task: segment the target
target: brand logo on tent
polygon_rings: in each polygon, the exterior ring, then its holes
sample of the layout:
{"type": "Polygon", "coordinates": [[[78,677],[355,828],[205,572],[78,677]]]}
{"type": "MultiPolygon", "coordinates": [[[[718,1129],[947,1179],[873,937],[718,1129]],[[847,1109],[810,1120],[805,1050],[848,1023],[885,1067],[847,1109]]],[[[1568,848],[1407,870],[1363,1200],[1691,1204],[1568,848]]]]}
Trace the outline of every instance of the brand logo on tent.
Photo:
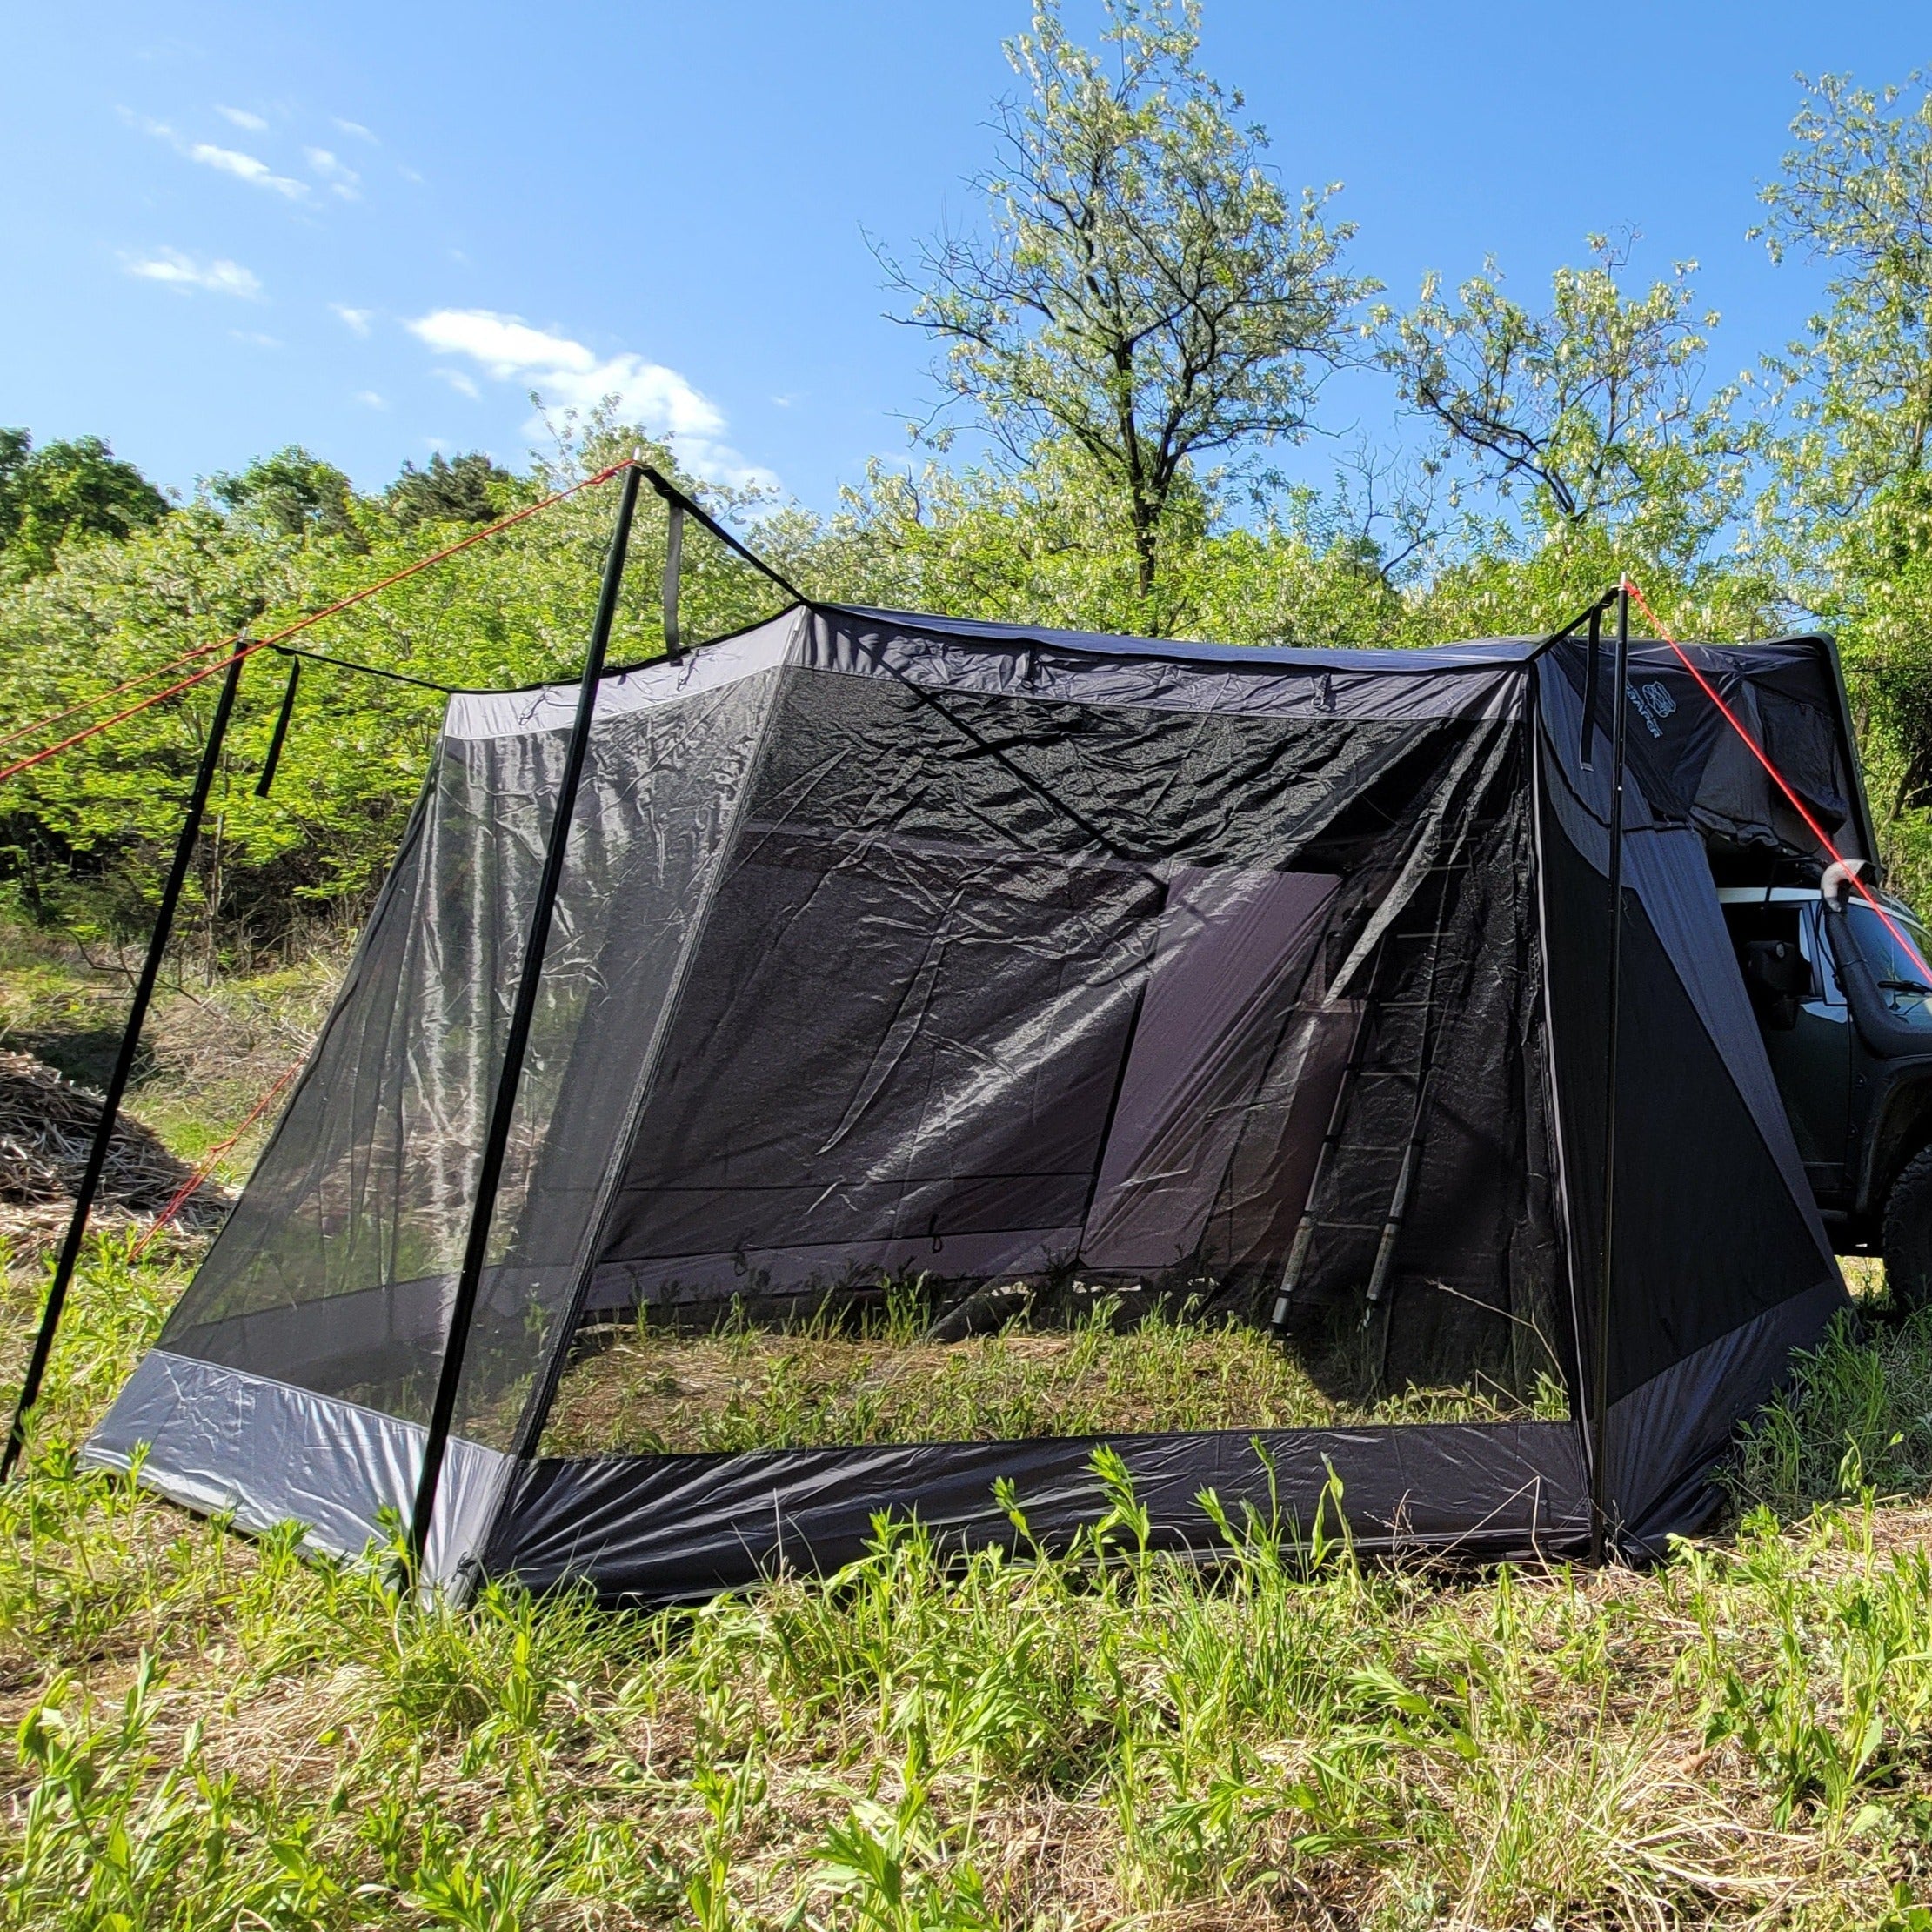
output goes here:
{"type": "Polygon", "coordinates": [[[1661,738],[1661,720],[1676,712],[1676,703],[1666,686],[1660,682],[1654,681],[1639,687],[1626,685],[1627,693],[1653,739],[1661,738]]]}

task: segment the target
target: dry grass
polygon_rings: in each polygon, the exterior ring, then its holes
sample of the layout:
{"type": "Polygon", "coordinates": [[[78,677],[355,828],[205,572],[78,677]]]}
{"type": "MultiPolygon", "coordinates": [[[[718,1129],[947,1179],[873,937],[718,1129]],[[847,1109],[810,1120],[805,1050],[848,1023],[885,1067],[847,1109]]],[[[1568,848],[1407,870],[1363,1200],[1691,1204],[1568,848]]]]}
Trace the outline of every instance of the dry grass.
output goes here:
{"type": "Polygon", "coordinates": [[[545,1454],[725,1452],[768,1447],[1327,1426],[1357,1421],[1493,1421],[1567,1413],[1562,1389],[1551,1384],[1532,1405],[1514,1401],[1501,1389],[1414,1388],[1364,1405],[1327,1394],[1299,1362],[1265,1336],[1239,1325],[1192,1323],[1158,1316],[1116,1328],[1105,1298],[1070,1328],[1036,1332],[1015,1321],[994,1334],[947,1343],[922,1339],[915,1325],[882,1333],[842,1332],[816,1326],[787,1332],[729,1322],[715,1334],[693,1335],[651,1327],[648,1314],[600,1351],[580,1357],[563,1377],[544,1439],[545,1454]]]}
{"type": "MultiPolygon", "coordinates": [[[[102,1096],[71,1082],[31,1055],[0,1051],[0,1230],[19,1252],[37,1252],[64,1236],[104,1111],[102,1096]]],[[[145,1227],[166,1209],[184,1234],[211,1232],[225,1214],[231,1199],[225,1191],[207,1180],[195,1185],[197,1170],[174,1154],[152,1130],[123,1113],[117,1116],[96,1200],[102,1226],[123,1222],[145,1227]]]]}
{"type": "MultiPolygon", "coordinates": [[[[229,1134],[279,1078],[304,1057],[332,999],[345,961],[338,941],[288,963],[246,976],[211,978],[171,967],[151,1010],[125,1110],[157,1132],[176,1156],[194,1166],[229,1134]]],[[[107,1079],[124,1021],[139,955],[89,954],[56,939],[0,922],[0,1049],[29,1053],[80,1086],[97,1089],[107,1079]]],[[[232,1185],[244,1179],[272,1121],[264,1120],[233,1147],[217,1168],[216,1179],[232,1185]]]]}

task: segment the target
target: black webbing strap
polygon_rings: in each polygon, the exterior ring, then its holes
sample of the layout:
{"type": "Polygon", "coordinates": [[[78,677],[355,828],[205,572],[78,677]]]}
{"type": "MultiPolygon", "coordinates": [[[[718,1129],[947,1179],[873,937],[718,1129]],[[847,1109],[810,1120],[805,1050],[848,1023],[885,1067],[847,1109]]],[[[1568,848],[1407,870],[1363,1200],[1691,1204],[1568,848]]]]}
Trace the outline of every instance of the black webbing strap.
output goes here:
{"type": "Polygon", "coordinates": [[[812,603],[796,586],[709,515],[703,508],[648,465],[640,465],[638,468],[668,505],[682,511],[706,531],[765,576],[798,604],[812,603]]]}
{"type": "Polygon", "coordinates": [[[665,659],[675,662],[680,656],[679,605],[685,511],[682,502],[672,498],[669,500],[667,538],[662,584],[662,624],[665,659]]]}
{"type": "Polygon", "coordinates": [[[1592,609],[1588,618],[1587,664],[1580,745],[1580,765],[1583,770],[1592,769],[1592,749],[1595,730],[1600,678],[1601,611],[1600,606],[1592,609]]]}
{"type": "Polygon", "coordinates": [[[288,678],[262,769],[255,787],[257,798],[268,798],[279,765],[291,719],[302,669],[301,657],[291,653],[288,678]]]}

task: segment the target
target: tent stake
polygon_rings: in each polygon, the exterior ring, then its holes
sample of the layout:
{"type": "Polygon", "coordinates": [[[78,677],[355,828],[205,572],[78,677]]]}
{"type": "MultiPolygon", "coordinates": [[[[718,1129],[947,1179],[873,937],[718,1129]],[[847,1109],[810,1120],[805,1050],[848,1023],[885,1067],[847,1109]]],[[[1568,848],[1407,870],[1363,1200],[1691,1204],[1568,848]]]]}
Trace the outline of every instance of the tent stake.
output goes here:
{"type": "Polygon", "coordinates": [[[580,685],[577,710],[557,796],[482,1154],[465,1245],[451,1304],[448,1333],[428,1427],[406,1545],[411,1576],[421,1574],[493,1221],[495,1207],[539,989],[544,959],[612,631],[621,591],[630,531],[641,477],[636,462],[625,470],[623,490],[580,685]]]}
{"type": "Polygon", "coordinates": [[[1612,771],[1608,860],[1611,922],[1606,1012],[1606,1085],[1603,1153],[1601,1264],[1592,1367],[1591,1562],[1600,1566],[1605,1556],[1608,1529],[1608,1368],[1614,1230],[1621,977],[1624,912],[1622,898],[1629,607],[1628,579],[1621,579],[1617,597],[1617,629],[1612,681],[1612,771]]]}
{"type": "Polygon", "coordinates": [[[40,1327],[25,1372],[3,1453],[0,1451],[0,1482],[11,1474],[24,1445],[27,1416],[37,1401],[109,1153],[145,1020],[170,936],[180,897],[191,866],[245,658],[243,648],[229,660],[138,979],[69,1226],[50,1284],[40,1327]]]}

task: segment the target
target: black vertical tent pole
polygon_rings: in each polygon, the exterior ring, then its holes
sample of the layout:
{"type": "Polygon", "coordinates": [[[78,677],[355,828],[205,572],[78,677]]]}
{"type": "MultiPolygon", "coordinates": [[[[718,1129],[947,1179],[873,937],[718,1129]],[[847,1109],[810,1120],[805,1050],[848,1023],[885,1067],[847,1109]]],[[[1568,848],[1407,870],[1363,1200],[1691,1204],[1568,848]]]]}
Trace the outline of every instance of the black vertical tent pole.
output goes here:
{"type": "Polygon", "coordinates": [[[448,1332],[428,1427],[406,1545],[412,1574],[419,1572],[428,1541],[461,1379],[463,1363],[487,1253],[499,1184],[540,985],[542,967],[607,651],[621,590],[630,531],[641,477],[635,463],[624,471],[623,490],[579,690],[577,710],[555,804],[479,1167],[465,1245],[451,1307],[448,1332]]]}
{"type": "Polygon", "coordinates": [[[1621,977],[1624,913],[1622,887],[1629,605],[1628,578],[1621,579],[1617,595],[1617,632],[1611,688],[1613,709],[1611,798],[1608,832],[1608,879],[1611,914],[1605,1032],[1606,1069],[1603,1140],[1601,1247],[1592,1366],[1591,1561],[1599,1565],[1604,1558],[1608,1524],[1608,1358],[1610,1340],[1615,1198],[1621,977]]]}
{"type": "Polygon", "coordinates": [[[0,1452],[0,1482],[11,1474],[23,1447],[27,1418],[38,1395],[112,1141],[118,1115],[171,932],[179,900],[191,870],[247,652],[244,646],[229,661],[137,985],[67,1232],[50,1283],[40,1327],[25,1371],[3,1452],[0,1452]]]}
{"type": "Polygon", "coordinates": [[[1583,769],[1592,769],[1599,683],[1601,679],[1601,632],[1603,605],[1600,603],[1588,615],[1587,659],[1579,761],[1583,769]]]}

